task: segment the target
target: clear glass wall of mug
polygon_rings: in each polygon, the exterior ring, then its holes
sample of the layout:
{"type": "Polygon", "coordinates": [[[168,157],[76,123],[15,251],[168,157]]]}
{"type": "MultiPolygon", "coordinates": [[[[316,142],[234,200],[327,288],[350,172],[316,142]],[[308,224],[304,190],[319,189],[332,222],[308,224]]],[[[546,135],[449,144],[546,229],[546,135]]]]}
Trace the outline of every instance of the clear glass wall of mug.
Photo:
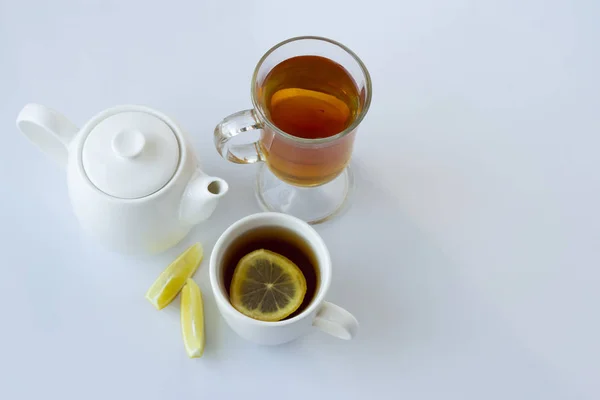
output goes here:
{"type": "Polygon", "coordinates": [[[371,81],[368,71],[358,56],[345,46],[327,38],[307,36],[289,39],[274,46],[260,60],[255,69],[251,85],[253,109],[238,112],[224,119],[215,129],[215,145],[220,154],[231,162],[245,164],[262,162],[257,179],[256,195],[263,209],[294,215],[310,223],[319,223],[337,214],[346,204],[354,185],[351,171],[348,166],[357,129],[367,112],[371,101],[371,81]],[[260,139],[252,144],[235,144],[230,140],[236,136],[255,129],[261,130],[260,139]]]}

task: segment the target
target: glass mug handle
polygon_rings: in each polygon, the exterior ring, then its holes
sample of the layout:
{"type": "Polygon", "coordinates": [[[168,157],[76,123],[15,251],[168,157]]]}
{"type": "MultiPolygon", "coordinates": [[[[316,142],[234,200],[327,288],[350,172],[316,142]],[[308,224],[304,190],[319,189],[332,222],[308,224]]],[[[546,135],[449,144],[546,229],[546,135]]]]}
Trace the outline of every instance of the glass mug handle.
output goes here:
{"type": "Polygon", "coordinates": [[[233,144],[228,142],[233,138],[243,132],[264,128],[256,117],[254,109],[237,112],[231,115],[222,120],[216,127],[214,131],[214,138],[215,146],[221,156],[225,159],[231,162],[241,164],[251,164],[265,160],[264,159],[258,142],[243,144],[233,144]]]}

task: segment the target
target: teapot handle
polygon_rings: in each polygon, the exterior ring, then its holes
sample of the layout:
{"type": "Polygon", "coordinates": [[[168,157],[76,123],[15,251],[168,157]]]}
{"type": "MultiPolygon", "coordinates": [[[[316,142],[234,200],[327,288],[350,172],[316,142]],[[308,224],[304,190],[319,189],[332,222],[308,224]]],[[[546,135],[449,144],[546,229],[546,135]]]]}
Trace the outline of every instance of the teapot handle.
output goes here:
{"type": "Polygon", "coordinates": [[[22,133],[45,153],[65,168],[68,160],[68,146],[72,139],[78,133],[78,128],[65,117],[61,114],[47,107],[33,103],[29,103],[22,109],[17,118],[17,126],[22,133]]]}

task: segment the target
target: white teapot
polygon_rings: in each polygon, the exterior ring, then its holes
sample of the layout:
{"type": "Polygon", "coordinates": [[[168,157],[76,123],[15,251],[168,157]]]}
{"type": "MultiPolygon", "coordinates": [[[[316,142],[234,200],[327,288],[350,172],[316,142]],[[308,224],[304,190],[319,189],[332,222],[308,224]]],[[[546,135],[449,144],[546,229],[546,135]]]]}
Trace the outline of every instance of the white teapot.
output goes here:
{"type": "Polygon", "coordinates": [[[202,172],[187,135],[172,119],[157,111],[143,106],[129,105],[111,108],[99,113],[79,129],[63,116],[55,111],[37,104],[27,104],[17,117],[17,126],[23,134],[61,165],[66,166],[69,192],[74,213],[85,230],[109,248],[122,253],[139,254],[153,254],[166,250],[184,238],[194,225],[208,218],[213,212],[219,200],[229,189],[225,180],[208,176],[202,172]]]}

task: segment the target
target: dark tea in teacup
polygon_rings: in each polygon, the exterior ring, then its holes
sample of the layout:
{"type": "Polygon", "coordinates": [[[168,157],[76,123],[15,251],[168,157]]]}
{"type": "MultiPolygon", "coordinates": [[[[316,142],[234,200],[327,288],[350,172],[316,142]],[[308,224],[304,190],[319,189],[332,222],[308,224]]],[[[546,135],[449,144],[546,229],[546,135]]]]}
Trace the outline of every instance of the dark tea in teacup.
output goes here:
{"type": "MultiPolygon", "coordinates": [[[[266,250],[284,257],[288,259],[298,267],[306,282],[306,292],[299,307],[284,319],[292,318],[304,311],[311,302],[319,286],[318,266],[314,252],[306,241],[292,231],[281,227],[271,226],[263,226],[249,231],[235,239],[225,252],[223,259],[223,280],[226,292],[230,293],[235,270],[242,259],[256,250],[266,250]]],[[[289,292],[285,271],[276,263],[272,263],[268,260],[264,260],[261,265],[256,265],[253,272],[255,277],[249,277],[243,288],[242,302],[259,313],[268,313],[279,307],[285,307],[287,302],[294,294],[289,292]],[[271,290],[267,290],[267,286],[271,286],[271,290]]]]}

